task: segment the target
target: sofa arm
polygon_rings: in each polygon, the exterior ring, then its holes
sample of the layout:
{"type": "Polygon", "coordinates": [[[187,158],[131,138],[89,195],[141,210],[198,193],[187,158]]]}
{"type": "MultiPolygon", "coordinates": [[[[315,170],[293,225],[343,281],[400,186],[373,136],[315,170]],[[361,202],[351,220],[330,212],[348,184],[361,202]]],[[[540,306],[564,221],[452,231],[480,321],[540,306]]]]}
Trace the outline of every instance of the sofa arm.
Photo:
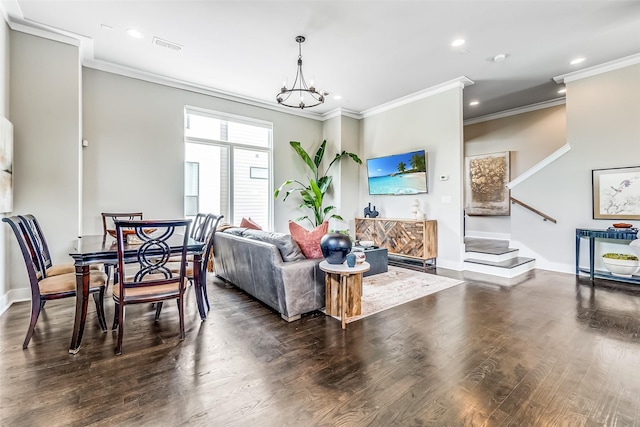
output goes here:
{"type": "Polygon", "coordinates": [[[293,262],[280,262],[274,265],[276,276],[279,283],[278,288],[280,307],[280,312],[285,316],[290,318],[325,307],[325,274],[319,268],[319,264],[322,259],[306,259],[293,262]]]}

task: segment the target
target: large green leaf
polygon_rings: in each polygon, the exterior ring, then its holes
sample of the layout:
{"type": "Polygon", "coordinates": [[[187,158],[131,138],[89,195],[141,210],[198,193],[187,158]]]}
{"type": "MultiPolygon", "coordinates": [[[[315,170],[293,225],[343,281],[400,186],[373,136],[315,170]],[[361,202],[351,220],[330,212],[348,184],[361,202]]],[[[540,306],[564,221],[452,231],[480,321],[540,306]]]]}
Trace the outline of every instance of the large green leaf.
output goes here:
{"type": "Polygon", "coordinates": [[[325,140],[324,139],[320,146],[316,152],[314,160],[314,163],[316,167],[316,171],[320,165],[324,156],[327,141],[325,140]]]}
{"type": "Polygon", "coordinates": [[[314,176],[317,174],[317,169],[307,152],[302,148],[300,142],[295,141],[291,141],[290,144],[295,151],[302,159],[312,172],[313,172],[314,176]]]}

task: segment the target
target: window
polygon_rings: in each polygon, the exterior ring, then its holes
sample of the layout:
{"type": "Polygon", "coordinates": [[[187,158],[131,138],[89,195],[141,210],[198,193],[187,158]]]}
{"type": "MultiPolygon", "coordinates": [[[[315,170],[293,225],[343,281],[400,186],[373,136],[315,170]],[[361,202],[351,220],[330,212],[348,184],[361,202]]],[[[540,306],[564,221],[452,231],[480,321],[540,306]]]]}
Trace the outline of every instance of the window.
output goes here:
{"type": "Polygon", "coordinates": [[[185,164],[185,217],[195,216],[199,210],[199,163],[187,161],[185,164]]]}
{"type": "Polygon", "coordinates": [[[243,217],[250,217],[264,228],[270,228],[272,223],[272,176],[271,172],[272,154],[272,127],[271,123],[189,107],[185,110],[185,216],[194,216],[194,209],[204,212],[220,213],[224,215],[227,222],[238,225],[243,217]],[[191,164],[198,164],[195,173],[191,164]],[[198,181],[195,187],[189,179],[198,181]]]}

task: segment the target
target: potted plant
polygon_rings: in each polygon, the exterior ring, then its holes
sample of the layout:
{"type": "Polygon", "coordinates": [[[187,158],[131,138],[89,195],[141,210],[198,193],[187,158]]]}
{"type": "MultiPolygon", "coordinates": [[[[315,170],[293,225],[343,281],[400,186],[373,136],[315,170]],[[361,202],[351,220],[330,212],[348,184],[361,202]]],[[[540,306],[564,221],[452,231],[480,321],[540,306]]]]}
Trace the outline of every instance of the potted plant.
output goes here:
{"type": "Polygon", "coordinates": [[[607,269],[615,276],[630,277],[637,272],[640,266],[640,260],[636,255],[617,253],[607,253],[603,255],[603,261],[607,269]]]}
{"type": "Polygon", "coordinates": [[[343,151],[335,156],[324,171],[319,170],[324,156],[326,145],[326,140],[324,140],[316,152],[312,160],[308,153],[302,148],[300,142],[294,141],[289,142],[291,146],[306,165],[311,173],[308,184],[297,180],[287,180],[274,191],[274,198],[278,198],[280,192],[290,185],[294,185],[296,187],[286,190],[283,200],[284,202],[292,193],[297,192],[302,199],[301,208],[307,208],[311,210],[313,215],[313,220],[307,215],[297,218],[296,221],[307,220],[315,227],[321,224],[328,219],[333,218],[343,221],[342,216],[335,214],[330,214],[335,208],[335,206],[323,206],[323,200],[324,196],[329,189],[333,180],[332,176],[327,175],[330,169],[335,163],[343,158],[350,158],[359,165],[363,162],[356,154],[343,151]]]}

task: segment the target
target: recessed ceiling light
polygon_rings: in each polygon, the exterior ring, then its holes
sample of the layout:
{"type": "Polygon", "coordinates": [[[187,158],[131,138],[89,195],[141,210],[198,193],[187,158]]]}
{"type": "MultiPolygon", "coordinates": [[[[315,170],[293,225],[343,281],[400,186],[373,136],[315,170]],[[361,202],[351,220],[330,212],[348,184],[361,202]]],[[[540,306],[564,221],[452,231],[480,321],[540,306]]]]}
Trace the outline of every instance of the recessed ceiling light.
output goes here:
{"type": "Polygon", "coordinates": [[[334,95],[333,98],[335,100],[341,100],[342,98],[342,96],[340,95],[334,95]]]}
{"type": "Polygon", "coordinates": [[[579,58],[576,58],[571,61],[570,62],[571,65],[576,65],[581,63],[585,61],[586,58],[582,57],[577,57],[579,58]]]}
{"type": "Polygon", "coordinates": [[[455,39],[451,44],[452,47],[459,47],[465,44],[467,42],[463,39],[455,39]]]}
{"type": "Polygon", "coordinates": [[[479,101],[475,100],[469,102],[469,106],[475,106],[479,105],[479,101]]]}
{"type": "Polygon", "coordinates": [[[140,31],[133,29],[129,29],[126,31],[129,36],[140,39],[144,38],[144,36],[140,31]]]}
{"type": "Polygon", "coordinates": [[[557,91],[558,94],[562,94],[566,93],[566,88],[563,88],[557,91]]]}

